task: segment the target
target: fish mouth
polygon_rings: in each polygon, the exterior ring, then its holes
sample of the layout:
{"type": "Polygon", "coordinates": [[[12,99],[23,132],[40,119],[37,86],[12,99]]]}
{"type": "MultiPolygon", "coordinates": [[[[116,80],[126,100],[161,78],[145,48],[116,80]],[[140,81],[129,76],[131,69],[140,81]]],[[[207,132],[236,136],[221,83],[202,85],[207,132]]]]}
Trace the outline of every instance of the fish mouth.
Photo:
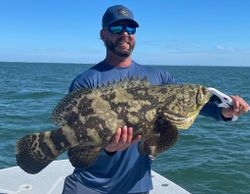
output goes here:
{"type": "Polygon", "coordinates": [[[208,88],[202,87],[200,88],[201,92],[197,93],[196,99],[198,104],[201,105],[205,104],[204,103],[204,102],[208,102],[212,95],[207,89],[208,88]]]}

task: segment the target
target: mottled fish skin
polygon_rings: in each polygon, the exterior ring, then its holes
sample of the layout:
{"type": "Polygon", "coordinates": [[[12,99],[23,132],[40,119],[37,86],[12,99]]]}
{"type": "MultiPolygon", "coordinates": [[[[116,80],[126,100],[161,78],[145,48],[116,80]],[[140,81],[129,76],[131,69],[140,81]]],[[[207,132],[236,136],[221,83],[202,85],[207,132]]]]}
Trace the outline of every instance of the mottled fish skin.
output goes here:
{"type": "Polygon", "coordinates": [[[190,127],[201,109],[206,103],[210,99],[211,95],[204,86],[191,84],[175,85],[151,86],[146,81],[128,80],[104,87],[93,89],[81,89],[69,94],[58,104],[53,112],[52,117],[59,129],[28,135],[20,139],[17,143],[16,156],[18,165],[27,172],[33,174],[39,172],[64,151],[69,150],[68,154],[72,164],[77,167],[86,167],[91,165],[96,159],[102,149],[107,146],[116,129],[125,125],[133,127],[135,133],[140,133],[142,137],[139,146],[139,151],[143,154],[151,155],[153,157],[171,147],[177,141],[178,135],[177,129],[186,129],[190,127]]]}

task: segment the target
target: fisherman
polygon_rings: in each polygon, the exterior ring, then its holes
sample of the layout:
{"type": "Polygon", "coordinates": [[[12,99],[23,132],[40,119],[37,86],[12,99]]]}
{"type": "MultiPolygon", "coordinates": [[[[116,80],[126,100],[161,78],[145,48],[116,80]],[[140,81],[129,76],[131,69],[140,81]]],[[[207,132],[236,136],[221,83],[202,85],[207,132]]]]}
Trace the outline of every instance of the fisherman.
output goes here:
{"type": "MultiPolygon", "coordinates": [[[[95,162],[92,166],[85,168],[80,167],[76,165],[74,172],[65,179],[63,194],[98,194],[102,193],[115,194],[125,194],[130,193],[139,194],[145,194],[152,190],[151,169],[151,157],[138,153],[138,143],[140,140],[140,134],[133,139],[133,128],[126,126],[120,126],[116,131],[109,144],[103,149],[95,162]]],[[[93,88],[104,85],[115,80],[127,78],[147,77],[150,83],[154,85],[171,84],[176,84],[177,82],[174,77],[167,72],[157,69],[152,69],[148,67],[140,65],[131,59],[131,55],[135,45],[135,35],[136,31],[139,26],[138,22],[134,18],[133,13],[126,7],[121,5],[117,5],[108,8],[104,14],[102,20],[102,28],[100,31],[100,36],[106,47],[106,55],[105,59],[85,72],[82,73],[73,80],[69,92],[73,91],[80,88],[93,88]]],[[[248,111],[249,106],[240,96],[232,96],[233,104],[233,108],[226,109],[220,108],[213,102],[208,102],[203,108],[200,113],[203,115],[211,117],[217,120],[228,121],[232,119],[233,115],[238,116],[248,111]]],[[[74,149],[71,149],[68,155],[76,160],[78,155],[74,155],[74,149]]]]}

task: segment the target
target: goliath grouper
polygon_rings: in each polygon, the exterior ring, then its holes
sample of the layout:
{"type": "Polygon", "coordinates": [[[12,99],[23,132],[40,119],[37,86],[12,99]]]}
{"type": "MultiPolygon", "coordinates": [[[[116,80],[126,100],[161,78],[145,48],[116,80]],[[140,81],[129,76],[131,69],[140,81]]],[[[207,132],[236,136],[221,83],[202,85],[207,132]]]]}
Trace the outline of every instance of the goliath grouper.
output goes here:
{"type": "Polygon", "coordinates": [[[147,81],[137,80],[125,80],[94,89],[80,89],[68,94],[58,104],[55,108],[52,114],[52,119],[58,128],[54,130],[40,132],[25,136],[17,141],[16,150],[16,156],[17,164],[25,171],[32,174],[37,173],[58,157],[63,152],[69,150],[68,154],[71,162],[74,166],[83,167],[90,166],[96,159],[101,150],[109,144],[110,140],[117,128],[126,125],[133,128],[135,135],[141,134],[141,140],[138,147],[140,153],[149,155],[153,157],[173,146],[177,140],[178,136],[178,129],[186,129],[190,127],[199,113],[201,109],[208,101],[212,95],[207,90],[204,86],[191,84],[169,85],[152,86],[147,81]]]}

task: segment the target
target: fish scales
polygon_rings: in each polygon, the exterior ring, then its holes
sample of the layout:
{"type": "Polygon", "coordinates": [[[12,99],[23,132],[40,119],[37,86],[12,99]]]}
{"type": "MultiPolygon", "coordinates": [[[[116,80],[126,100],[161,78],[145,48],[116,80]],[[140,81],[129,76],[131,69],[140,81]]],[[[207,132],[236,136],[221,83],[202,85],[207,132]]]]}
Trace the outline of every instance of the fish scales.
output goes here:
{"type": "Polygon", "coordinates": [[[134,136],[140,134],[142,138],[139,144],[139,150],[142,154],[146,154],[155,157],[162,152],[174,145],[178,137],[178,133],[177,129],[186,129],[190,127],[201,109],[206,103],[210,99],[211,95],[204,86],[198,85],[188,84],[153,86],[146,81],[138,80],[127,80],[94,89],[80,89],[65,96],[57,105],[52,114],[52,118],[58,129],[33,134],[25,136],[17,141],[16,154],[17,164],[24,170],[29,173],[38,173],[63,152],[68,150],[68,155],[71,162],[74,166],[83,168],[91,165],[96,159],[103,148],[108,145],[116,129],[125,125],[133,127],[134,131],[134,136]]]}

